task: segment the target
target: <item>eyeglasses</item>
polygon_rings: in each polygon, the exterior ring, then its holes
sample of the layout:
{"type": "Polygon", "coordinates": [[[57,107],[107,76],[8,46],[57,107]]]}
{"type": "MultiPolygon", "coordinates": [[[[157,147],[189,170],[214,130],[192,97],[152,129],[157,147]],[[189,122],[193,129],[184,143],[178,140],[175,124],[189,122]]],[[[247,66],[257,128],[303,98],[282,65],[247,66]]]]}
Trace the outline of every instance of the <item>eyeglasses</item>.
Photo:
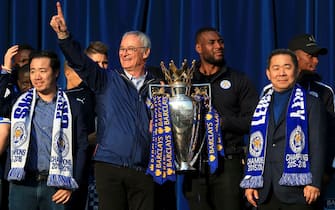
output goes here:
{"type": "Polygon", "coordinates": [[[134,47],[120,48],[119,51],[120,52],[124,53],[125,52],[133,53],[137,51],[138,49],[143,48],[147,48],[143,46],[141,47],[134,47]]]}

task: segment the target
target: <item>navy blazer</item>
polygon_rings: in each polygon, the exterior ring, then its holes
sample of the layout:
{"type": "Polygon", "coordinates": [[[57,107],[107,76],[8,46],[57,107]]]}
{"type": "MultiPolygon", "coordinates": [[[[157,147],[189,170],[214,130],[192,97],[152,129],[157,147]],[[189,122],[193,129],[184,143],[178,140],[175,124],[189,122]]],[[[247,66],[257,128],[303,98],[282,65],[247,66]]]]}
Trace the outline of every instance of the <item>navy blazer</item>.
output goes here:
{"type": "MultiPolygon", "coordinates": [[[[283,111],[278,121],[277,125],[275,125],[272,108],[272,102],[270,108],[270,116],[268,128],[267,139],[266,158],[264,172],[263,176],[264,180],[264,187],[259,190],[259,204],[264,203],[270,194],[273,193],[281,202],[290,203],[306,203],[303,192],[304,186],[283,186],[279,185],[279,181],[283,173],[284,165],[284,158],[286,142],[286,111],[283,111]]],[[[318,99],[308,94],[307,94],[306,98],[308,121],[309,154],[310,162],[310,167],[312,175],[312,186],[318,187],[320,189],[324,168],[324,156],[326,132],[326,113],[324,108],[318,99]]]]}

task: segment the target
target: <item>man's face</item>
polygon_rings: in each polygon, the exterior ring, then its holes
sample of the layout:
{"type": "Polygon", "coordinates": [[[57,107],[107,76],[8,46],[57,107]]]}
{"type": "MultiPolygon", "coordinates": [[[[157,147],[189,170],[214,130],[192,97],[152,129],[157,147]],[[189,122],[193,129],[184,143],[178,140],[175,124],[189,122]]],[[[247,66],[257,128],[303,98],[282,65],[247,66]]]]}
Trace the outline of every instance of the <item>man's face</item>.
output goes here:
{"type": "Polygon", "coordinates": [[[315,71],[317,67],[319,61],[317,55],[311,55],[307,53],[302,50],[297,50],[295,51],[296,57],[297,55],[299,69],[304,70],[315,71]]]}
{"type": "Polygon", "coordinates": [[[91,53],[93,54],[88,54],[89,59],[90,58],[100,66],[101,68],[106,69],[108,68],[108,59],[106,55],[105,54],[97,53],[91,53]]]}
{"type": "Polygon", "coordinates": [[[200,57],[202,61],[215,65],[222,64],[224,57],[224,45],[223,38],[218,33],[213,31],[208,31],[210,32],[206,32],[202,33],[198,42],[196,45],[196,50],[199,54],[200,57]]]}
{"type": "Polygon", "coordinates": [[[35,58],[31,61],[30,66],[30,79],[32,83],[33,87],[35,87],[37,92],[44,95],[47,95],[55,90],[56,86],[56,80],[58,75],[58,71],[55,70],[53,71],[50,65],[50,58],[46,58],[42,57],[44,58],[35,58]]]}
{"type": "Polygon", "coordinates": [[[25,92],[32,87],[32,85],[30,81],[30,77],[29,72],[19,72],[18,77],[17,83],[19,88],[21,92],[25,92]]]}
{"type": "Polygon", "coordinates": [[[266,74],[268,78],[271,82],[275,91],[280,92],[287,90],[293,86],[295,82],[297,75],[297,69],[294,68],[294,65],[292,59],[289,55],[284,54],[280,54],[278,55],[274,55],[271,59],[269,67],[266,71],[266,74]]]}
{"type": "Polygon", "coordinates": [[[29,58],[31,51],[29,50],[23,49],[25,50],[20,50],[14,57],[14,66],[18,65],[18,66],[22,67],[24,65],[29,63],[29,58]]]}
{"type": "Polygon", "coordinates": [[[144,47],[140,40],[136,35],[131,34],[124,37],[121,42],[119,52],[119,57],[122,68],[128,71],[129,72],[134,71],[138,71],[138,70],[143,68],[145,64],[145,62],[148,57],[150,53],[150,49],[144,47]]]}

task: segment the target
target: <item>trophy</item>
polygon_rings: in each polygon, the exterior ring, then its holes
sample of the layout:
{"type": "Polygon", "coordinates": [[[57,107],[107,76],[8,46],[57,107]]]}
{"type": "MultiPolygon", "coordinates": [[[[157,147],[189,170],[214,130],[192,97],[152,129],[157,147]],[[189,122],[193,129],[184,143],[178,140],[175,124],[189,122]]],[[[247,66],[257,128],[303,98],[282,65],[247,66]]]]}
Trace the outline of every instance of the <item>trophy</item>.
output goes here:
{"type": "MultiPolygon", "coordinates": [[[[167,69],[162,61],[161,64],[161,68],[165,76],[167,84],[153,84],[149,85],[149,95],[150,99],[154,99],[158,97],[163,97],[162,101],[153,103],[159,104],[155,107],[160,107],[159,103],[163,103],[163,109],[153,108],[154,116],[166,116],[166,119],[159,119],[154,118],[153,127],[154,128],[153,135],[153,140],[164,143],[165,139],[172,139],[173,147],[167,151],[173,149],[174,163],[176,168],[176,172],[184,172],[196,170],[193,166],[197,159],[205,142],[205,137],[200,137],[199,132],[204,113],[202,110],[210,105],[210,97],[211,95],[209,83],[203,84],[191,84],[191,80],[193,76],[193,72],[195,67],[195,61],[193,60],[191,68],[189,68],[186,60],[184,60],[180,69],[177,68],[173,61],[169,62],[169,68],[167,69]],[[156,136],[159,134],[164,132],[167,133],[164,139],[156,136]],[[164,101],[168,101],[166,105],[164,109],[164,101]]],[[[166,154],[163,152],[156,152],[156,155],[152,155],[151,159],[161,159],[160,154],[166,154]]],[[[165,147],[158,144],[154,147],[158,150],[165,147]]],[[[168,154],[165,158],[167,160],[171,160],[168,154]]],[[[153,166],[149,164],[149,167],[154,171],[153,166]]],[[[169,170],[167,170],[167,174],[169,174],[169,170]]],[[[164,156],[161,158],[164,160],[164,156]]],[[[160,166],[160,161],[158,165],[160,166]]]]}

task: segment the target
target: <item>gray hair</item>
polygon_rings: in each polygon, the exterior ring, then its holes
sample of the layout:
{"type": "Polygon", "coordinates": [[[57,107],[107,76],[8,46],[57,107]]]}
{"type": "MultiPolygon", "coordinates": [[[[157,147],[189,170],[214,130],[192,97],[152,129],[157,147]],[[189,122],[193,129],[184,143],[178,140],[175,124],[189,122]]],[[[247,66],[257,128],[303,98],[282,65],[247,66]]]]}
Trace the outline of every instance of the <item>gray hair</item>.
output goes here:
{"type": "Polygon", "coordinates": [[[138,37],[139,37],[140,41],[142,42],[143,46],[150,49],[151,47],[151,42],[149,36],[144,33],[140,31],[129,31],[123,34],[122,39],[127,36],[130,35],[134,35],[138,37]]]}

